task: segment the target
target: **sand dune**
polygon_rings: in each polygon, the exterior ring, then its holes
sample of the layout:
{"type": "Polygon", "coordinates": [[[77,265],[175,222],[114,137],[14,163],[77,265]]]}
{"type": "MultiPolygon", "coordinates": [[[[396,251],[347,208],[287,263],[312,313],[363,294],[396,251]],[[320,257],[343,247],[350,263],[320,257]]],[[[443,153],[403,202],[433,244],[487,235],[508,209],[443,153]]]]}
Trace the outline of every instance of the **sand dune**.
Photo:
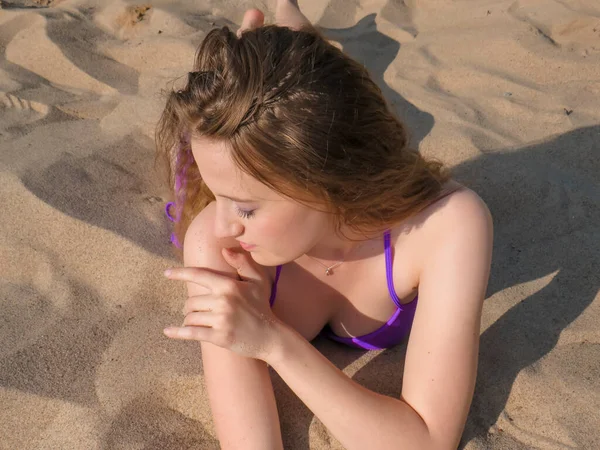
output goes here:
{"type": "MultiPolygon", "coordinates": [[[[163,280],[162,270],[176,263],[169,244],[170,229],[162,211],[168,194],[153,171],[154,127],[163,106],[161,91],[179,82],[190,69],[196,47],[214,26],[238,27],[246,7],[261,7],[271,22],[274,2],[161,1],[89,0],[37,1],[1,0],[0,15],[0,265],[2,269],[0,339],[0,449],[218,449],[204,385],[198,344],[165,339],[162,328],[180,321],[184,288],[163,280]]],[[[494,216],[496,237],[492,272],[483,314],[478,382],[461,449],[600,449],[600,275],[600,108],[600,4],[595,0],[448,1],[444,0],[376,1],[300,1],[303,11],[339,46],[367,66],[394,108],[407,121],[422,152],[442,159],[454,168],[457,179],[473,188],[486,201],[494,216]]],[[[318,338],[313,344],[349,376],[370,389],[393,397],[400,394],[405,345],[382,352],[361,352],[318,338]]],[[[339,444],[289,388],[272,372],[286,449],[340,449],[339,444]]]]}

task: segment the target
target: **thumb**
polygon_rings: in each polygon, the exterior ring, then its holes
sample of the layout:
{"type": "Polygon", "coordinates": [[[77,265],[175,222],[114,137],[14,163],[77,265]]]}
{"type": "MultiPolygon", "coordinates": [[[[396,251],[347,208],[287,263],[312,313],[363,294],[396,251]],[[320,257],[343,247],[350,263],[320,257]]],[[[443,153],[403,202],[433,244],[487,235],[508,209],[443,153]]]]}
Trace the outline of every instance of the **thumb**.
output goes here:
{"type": "Polygon", "coordinates": [[[222,248],[222,254],[226,262],[237,271],[239,277],[244,281],[252,281],[261,282],[263,277],[261,273],[256,266],[249,253],[243,252],[238,252],[227,248],[222,248]]]}

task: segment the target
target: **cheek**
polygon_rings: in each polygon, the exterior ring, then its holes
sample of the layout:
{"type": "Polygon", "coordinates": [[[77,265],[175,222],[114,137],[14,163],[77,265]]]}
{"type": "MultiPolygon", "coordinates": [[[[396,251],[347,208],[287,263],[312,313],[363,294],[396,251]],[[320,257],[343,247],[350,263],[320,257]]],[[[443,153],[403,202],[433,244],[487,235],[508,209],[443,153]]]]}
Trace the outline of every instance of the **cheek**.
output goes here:
{"type": "Polygon", "coordinates": [[[278,215],[270,215],[268,216],[264,216],[256,220],[256,230],[261,234],[261,239],[265,240],[269,240],[276,239],[283,234],[285,234],[286,226],[287,226],[281,219],[278,215]]]}
{"type": "Polygon", "coordinates": [[[251,226],[254,241],[257,245],[271,253],[279,254],[286,243],[290,241],[290,237],[296,232],[290,229],[290,224],[277,215],[273,215],[268,217],[266,216],[256,220],[251,226]]]}
{"type": "Polygon", "coordinates": [[[296,259],[308,251],[327,230],[327,222],[323,214],[310,210],[279,211],[275,214],[258,218],[248,230],[248,235],[259,248],[251,252],[252,257],[256,263],[266,266],[273,266],[287,263],[296,259]]]}
{"type": "Polygon", "coordinates": [[[327,226],[326,220],[323,214],[308,209],[294,208],[294,209],[280,212],[262,220],[260,226],[261,239],[264,243],[265,247],[277,254],[297,257],[306,251],[309,246],[314,245],[315,240],[323,233],[327,226]]]}

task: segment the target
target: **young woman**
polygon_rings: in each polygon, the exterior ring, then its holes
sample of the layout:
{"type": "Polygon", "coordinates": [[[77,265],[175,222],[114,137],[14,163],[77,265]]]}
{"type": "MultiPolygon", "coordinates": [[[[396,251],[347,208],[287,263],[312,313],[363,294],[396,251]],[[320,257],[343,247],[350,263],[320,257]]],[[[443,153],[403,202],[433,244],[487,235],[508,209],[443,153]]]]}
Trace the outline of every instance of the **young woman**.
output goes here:
{"type": "Polygon", "coordinates": [[[185,305],[183,326],[164,329],[168,338],[200,340],[206,382],[216,430],[223,449],[282,449],[282,441],[268,363],[346,449],[455,449],[459,443],[472,398],[476,375],[481,312],[490,270],[494,226],[488,208],[476,193],[454,181],[440,162],[425,159],[408,145],[406,132],[363,67],[328,42],[304,17],[293,1],[277,1],[276,25],[263,26],[264,15],[258,10],[248,10],[238,36],[225,27],[210,31],[198,50],[193,70],[184,89],[171,93],[157,129],[157,148],[171,169],[168,176],[176,199],[166,210],[175,213],[174,244],[182,242],[184,267],[166,271],[169,279],[186,281],[189,295],[185,305]],[[344,344],[365,349],[388,348],[408,340],[401,395],[396,399],[370,391],[347,377],[309,343],[320,333],[344,344]]]}

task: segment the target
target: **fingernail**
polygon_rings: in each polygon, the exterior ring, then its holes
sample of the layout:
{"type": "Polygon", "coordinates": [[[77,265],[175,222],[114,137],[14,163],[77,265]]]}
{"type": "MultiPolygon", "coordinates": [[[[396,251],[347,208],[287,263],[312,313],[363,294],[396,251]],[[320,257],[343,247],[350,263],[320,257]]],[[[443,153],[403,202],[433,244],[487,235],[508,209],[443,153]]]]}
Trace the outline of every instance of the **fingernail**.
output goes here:
{"type": "Polygon", "coordinates": [[[168,277],[169,276],[170,276],[172,271],[170,270],[172,269],[168,269],[164,271],[164,275],[168,277]]]}

